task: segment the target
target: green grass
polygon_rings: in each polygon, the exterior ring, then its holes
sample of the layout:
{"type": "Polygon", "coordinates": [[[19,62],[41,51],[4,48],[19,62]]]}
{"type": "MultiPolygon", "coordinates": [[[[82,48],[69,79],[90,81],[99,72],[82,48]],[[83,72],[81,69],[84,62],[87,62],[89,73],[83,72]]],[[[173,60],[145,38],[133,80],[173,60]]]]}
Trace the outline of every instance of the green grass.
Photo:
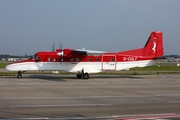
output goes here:
{"type": "Polygon", "coordinates": [[[180,66],[177,66],[177,63],[167,62],[169,63],[157,63],[154,65],[146,67],[142,67],[132,68],[128,70],[116,71],[107,71],[99,73],[98,74],[116,75],[154,75],[159,74],[157,75],[162,74],[180,74],[180,66]]]}
{"type": "Polygon", "coordinates": [[[180,66],[159,66],[161,67],[155,66],[147,66],[149,67],[137,68],[133,68],[129,70],[138,71],[180,71],[180,66]]]}
{"type": "Polygon", "coordinates": [[[16,76],[16,73],[8,73],[4,72],[2,73],[1,71],[0,76],[16,76]]]}
{"type": "Polygon", "coordinates": [[[4,68],[8,65],[6,63],[0,63],[0,68],[4,68]]]}

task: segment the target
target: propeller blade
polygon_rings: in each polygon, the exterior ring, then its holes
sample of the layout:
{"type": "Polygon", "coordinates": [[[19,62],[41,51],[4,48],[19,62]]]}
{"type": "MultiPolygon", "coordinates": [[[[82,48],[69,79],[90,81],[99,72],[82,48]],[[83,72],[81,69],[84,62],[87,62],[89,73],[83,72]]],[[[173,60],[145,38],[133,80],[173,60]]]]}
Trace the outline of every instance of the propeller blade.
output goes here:
{"type": "Polygon", "coordinates": [[[63,44],[61,44],[63,43],[59,44],[59,48],[61,52],[63,49],[63,44]]]}
{"type": "Polygon", "coordinates": [[[60,57],[60,65],[63,60],[64,54],[63,48],[63,44],[62,43],[60,44],[59,42],[59,46],[60,52],[58,54],[60,57]]]}

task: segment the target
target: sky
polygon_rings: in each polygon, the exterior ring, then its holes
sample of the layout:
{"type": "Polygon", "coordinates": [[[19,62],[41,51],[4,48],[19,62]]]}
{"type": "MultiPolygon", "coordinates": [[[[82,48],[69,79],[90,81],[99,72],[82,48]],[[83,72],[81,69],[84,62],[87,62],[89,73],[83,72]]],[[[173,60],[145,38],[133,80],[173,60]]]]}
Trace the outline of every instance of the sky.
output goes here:
{"type": "Polygon", "coordinates": [[[162,31],[163,35],[165,55],[175,54],[180,55],[180,0],[0,0],[0,54],[21,55],[32,55],[39,51],[52,51],[52,45],[55,43],[57,49],[59,48],[59,44],[63,43],[63,48],[76,48],[80,49],[83,48],[93,50],[109,51],[113,52],[121,51],[143,47],[152,31],[162,31]]]}

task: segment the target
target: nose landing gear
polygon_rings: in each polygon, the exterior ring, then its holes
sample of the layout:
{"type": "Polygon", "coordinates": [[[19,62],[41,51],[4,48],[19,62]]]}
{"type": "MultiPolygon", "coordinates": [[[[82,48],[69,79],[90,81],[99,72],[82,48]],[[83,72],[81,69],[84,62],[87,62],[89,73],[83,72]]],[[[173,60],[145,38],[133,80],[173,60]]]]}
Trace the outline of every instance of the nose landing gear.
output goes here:
{"type": "Polygon", "coordinates": [[[21,79],[22,77],[22,73],[26,71],[18,71],[17,76],[18,79],[21,79]]]}
{"type": "Polygon", "coordinates": [[[18,73],[17,78],[21,79],[22,77],[21,71],[18,71],[18,73]]]}

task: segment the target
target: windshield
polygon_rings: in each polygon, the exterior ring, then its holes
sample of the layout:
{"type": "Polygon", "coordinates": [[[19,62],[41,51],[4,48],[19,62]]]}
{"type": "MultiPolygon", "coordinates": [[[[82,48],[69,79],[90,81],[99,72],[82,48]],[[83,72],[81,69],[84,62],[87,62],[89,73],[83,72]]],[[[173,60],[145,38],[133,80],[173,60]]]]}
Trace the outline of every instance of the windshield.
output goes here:
{"type": "Polygon", "coordinates": [[[32,55],[32,57],[31,55],[29,59],[31,60],[35,60],[34,59],[36,55],[32,55]]]}

